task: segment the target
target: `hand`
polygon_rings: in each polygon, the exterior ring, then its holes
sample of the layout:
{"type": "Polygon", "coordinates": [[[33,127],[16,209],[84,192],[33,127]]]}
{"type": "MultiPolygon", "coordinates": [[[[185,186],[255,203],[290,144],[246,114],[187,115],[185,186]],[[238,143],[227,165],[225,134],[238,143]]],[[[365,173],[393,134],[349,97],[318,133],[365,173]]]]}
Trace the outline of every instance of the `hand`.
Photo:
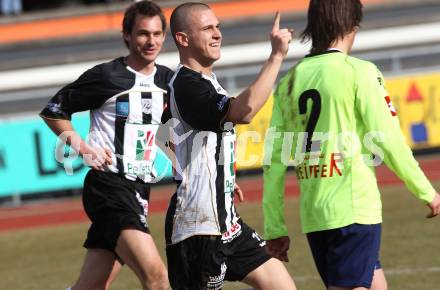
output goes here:
{"type": "Polygon", "coordinates": [[[288,29],[286,28],[280,29],[280,13],[279,10],[276,14],[272,30],[270,35],[272,48],[272,52],[271,55],[280,57],[284,59],[288,53],[289,45],[293,38],[293,29],[288,29]]]}
{"type": "Polygon", "coordinates": [[[431,218],[435,217],[440,214],[440,194],[438,193],[437,192],[433,200],[433,201],[426,205],[430,208],[431,211],[432,212],[427,215],[427,218],[431,218]]]}
{"type": "Polygon", "coordinates": [[[289,261],[287,252],[288,252],[290,244],[290,239],[288,236],[284,236],[274,239],[270,240],[266,240],[266,250],[269,255],[282,261],[287,262],[289,261]]]}
{"type": "Polygon", "coordinates": [[[242,191],[240,187],[235,183],[234,186],[234,194],[238,196],[240,202],[243,202],[244,198],[244,196],[242,191]]]}
{"type": "Polygon", "coordinates": [[[95,170],[104,170],[104,166],[107,165],[111,165],[112,163],[112,152],[110,149],[106,148],[102,149],[103,148],[95,148],[89,147],[87,151],[87,152],[82,154],[85,164],[95,170]]]}

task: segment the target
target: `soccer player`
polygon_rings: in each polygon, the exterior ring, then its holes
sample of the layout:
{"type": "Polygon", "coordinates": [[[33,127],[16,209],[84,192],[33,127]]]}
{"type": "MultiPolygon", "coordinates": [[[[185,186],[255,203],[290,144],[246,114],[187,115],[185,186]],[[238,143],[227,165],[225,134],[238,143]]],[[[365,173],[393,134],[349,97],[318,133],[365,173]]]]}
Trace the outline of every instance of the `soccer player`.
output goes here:
{"type": "Polygon", "coordinates": [[[273,147],[269,146],[265,149],[271,160],[270,165],[264,167],[264,184],[263,207],[265,222],[265,236],[269,252],[280,260],[286,260],[289,240],[284,218],[284,179],[287,162],[293,155],[297,179],[301,190],[300,202],[302,230],[306,233],[317,269],[326,287],[331,290],[344,289],[368,289],[383,290],[388,288],[379,260],[382,215],[380,193],[378,188],[373,164],[378,163],[376,158],[372,158],[370,148],[380,148],[372,152],[382,157],[385,164],[403,180],[410,191],[431,209],[430,218],[440,213],[440,198],[419,167],[403,137],[396,114],[386,90],[383,77],[374,64],[349,56],[362,16],[362,3],[358,0],[311,0],[308,12],[308,23],[302,38],[312,40],[311,52],[283,77],[276,89],[271,126],[279,132],[294,132],[292,151],[282,153],[283,137],[273,139],[273,147]],[[302,139],[300,132],[304,132],[308,135],[302,139]]]}
{"type": "Polygon", "coordinates": [[[167,85],[173,73],[170,69],[154,63],[164,43],[166,27],[166,20],[159,6],[149,1],[142,1],[132,5],[126,10],[123,21],[123,39],[129,51],[129,55],[96,66],[83,73],[77,80],[63,88],[51,99],[41,115],[49,127],[58,135],[69,135],[67,142],[80,153],[92,168],[84,179],[83,202],[86,213],[92,222],[84,246],[87,250],[85,260],[79,277],[72,290],[108,289],[111,283],[124,263],[130,267],[140,280],[143,289],[168,289],[169,285],[166,268],[149,232],[148,219],[148,203],[151,183],[155,178],[153,164],[157,148],[155,144],[155,133],[161,121],[161,115],[167,103],[167,85]],[[89,144],[85,143],[72,127],[71,116],[74,112],[90,110],[91,127],[89,144]]]}
{"type": "Polygon", "coordinates": [[[272,89],[282,62],[288,51],[288,45],[292,38],[292,31],[287,29],[279,29],[280,18],[278,13],[271,34],[272,51],[255,82],[243,92],[235,98],[231,97],[220,84],[212,70],[213,63],[220,58],[220,50],[222,38],[217,17],[207,4],[190,2],[180,5],[172,13],[170,24],[172,34],[178,48],[180,57],[180,64],[170,83],[170,108],[173,119],[172,142],[176,156],[175,168],[178,187],[170,202],[166,220],[167,257],[170,283],[173,289],[221,289],[224,280],[235,281],[242,281],[258,289],[297,289],[283,264],[279,261],[268,256],[265,250],[265,241],[252,229],[244,223],[237,213],[233,202],[235,179],[235,131],[232,124],[249,123],[266,101],[272,89]]]}

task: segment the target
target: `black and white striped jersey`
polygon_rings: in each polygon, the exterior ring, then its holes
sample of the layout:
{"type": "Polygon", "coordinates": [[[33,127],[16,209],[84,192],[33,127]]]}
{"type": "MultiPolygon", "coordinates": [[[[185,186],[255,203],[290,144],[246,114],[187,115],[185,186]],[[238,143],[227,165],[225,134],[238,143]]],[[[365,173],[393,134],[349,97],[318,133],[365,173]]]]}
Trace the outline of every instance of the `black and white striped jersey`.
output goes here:
{"type": "Polygon", "coordinates": [[[229,242],[242,231],[238,222],[239,218],[233,203],[235,178],[235,157],[236,135],[232,123],[223,124],[230,105],[230,98],[227,93],[218,82],[215,75],[207,76],[180,65],[170,82],[170,105],[172,120],[172,126],[171,141],[174,147],[175,155],[174,165],[175,177],[178,185],[176,193],[172,199],[168,211],[166,229],[167,243],[173,244],[195,235],[222,235],[223,242],[229,242]]]}
{"type": "Polygon", "coordinates": [[[153,164],[157,149],[155,142],[155,135],[160,124],[163,111],[168,101],[168,83],[174,73],[165,66],[156,65],[154,71],[149,75],[142,74],[129,67],[122,57],[109,62],[98,65],[83,73],[77,80],[61,89],[49,102],[40,115],[45,118],[70,120],[73,113],[83,111],[90,110],[90,117],[91,121],[88,141],[91,146],[99,148],[109,148],[113,153],[113,164],[106,167],[106,171],[122,174],[131,180],[140,179],[146,182],[151,182],[155,176],[153,164]]]}

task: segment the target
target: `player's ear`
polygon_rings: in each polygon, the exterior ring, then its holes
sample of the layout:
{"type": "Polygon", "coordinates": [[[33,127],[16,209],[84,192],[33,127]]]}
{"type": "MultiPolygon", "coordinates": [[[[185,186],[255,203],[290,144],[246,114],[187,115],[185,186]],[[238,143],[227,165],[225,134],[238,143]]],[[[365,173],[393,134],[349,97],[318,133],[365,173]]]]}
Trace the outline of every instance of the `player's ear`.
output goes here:
{"type": "Polygon", "coordinates": [[[126,32],[123,32],[123,38],[126,43],[129,43],[131,38],[130,34],[126,32]]]}
{"type": "Polygon", "coordinates": [[[179,45],[183,47],[187,47],[189,46],[188,35],[186,33],[182,32],[176,32],[175,35],[176,41],[179,45]]]}

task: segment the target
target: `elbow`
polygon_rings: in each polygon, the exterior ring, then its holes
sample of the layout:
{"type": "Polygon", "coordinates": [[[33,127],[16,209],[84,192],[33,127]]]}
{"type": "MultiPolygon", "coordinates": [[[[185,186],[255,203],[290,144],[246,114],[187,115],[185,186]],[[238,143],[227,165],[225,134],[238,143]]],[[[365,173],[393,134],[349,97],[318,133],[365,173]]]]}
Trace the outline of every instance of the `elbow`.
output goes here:
{"type": "Polygon", "coordinates": [[[250,110],[246,112],[242,112],[238,118],[237,119],[235,123],[238,124],[244,124],[242,125],[250,124],[252,121],[255,115],[256,114],[252,111],[250,110]]]}
{"type": "Polygon", "coordinates": [[[226,120],[229,121],[233,122],[235,124],[250,124],[252,121],[256,113],[252,108],[246,107],[242,106],[244,107],[239,108],[235,108],[231,109],[226,120]]]}
{"type": "Polygon", "coordinates": [[[252,116],[244,116],[241,120],[240,124],[250,124],[252,122],[253,118],[252,116]]]}
{"type": "Polygon", "coordinates": [[[39,117],[44,121],[46,125],[49,125],[51,120],[41,114],[39,114],[39,117]]]}
{"type": "Polygon", "coordinates": [[[234,119],[230,118],[226,120],[229,121],[230,121],[234,123],[235,124],[245,125],[250,124],[253,118],[251,117],[245,116],[244,116],[237,118],[232,118],[234,119]]]}

